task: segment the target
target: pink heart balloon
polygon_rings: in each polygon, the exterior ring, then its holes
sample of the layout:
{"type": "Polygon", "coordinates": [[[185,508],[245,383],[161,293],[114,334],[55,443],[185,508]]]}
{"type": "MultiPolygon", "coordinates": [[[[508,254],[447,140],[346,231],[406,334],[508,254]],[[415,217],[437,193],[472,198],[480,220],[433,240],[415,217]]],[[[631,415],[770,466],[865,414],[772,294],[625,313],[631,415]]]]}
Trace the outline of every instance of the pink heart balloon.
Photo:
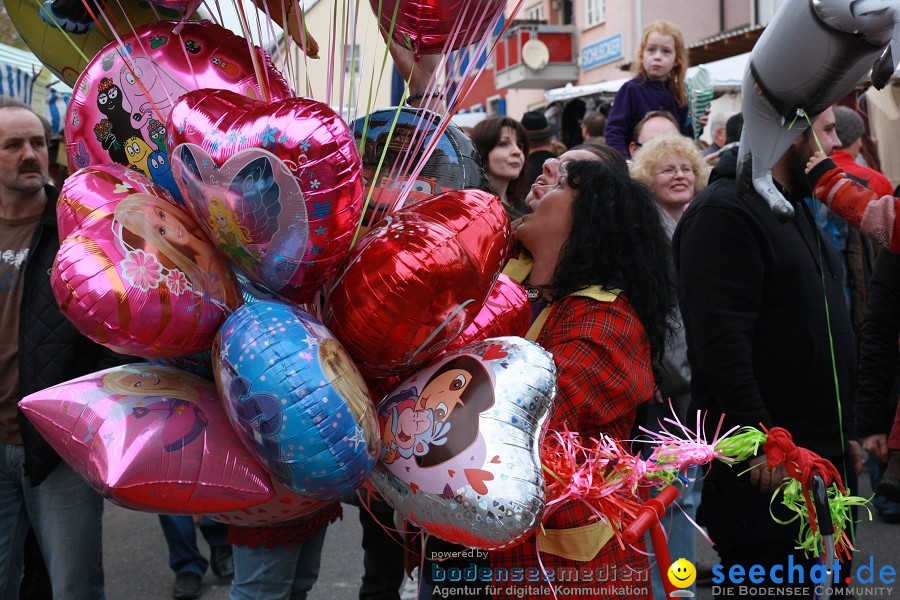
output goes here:
{"type": "Polygon", "coordinates": [[[61,243],[51,277],[54,294],[62,311],[85,336],[119,352],[151,358],[166,358],[209,350],[219,326],[241,301],[238,283],[223,257],[219,255],[189,214],[164,190],[139,173],[120,165],[109,165],[84,168],[68,178],[60,193],[58,208],[61,243]]]}
{"type": "Polygon", "coordinates": [[[187,94],[173,108],[169,129],[170,147],[176,180],[192,212],[219,249],[253,281],[298,304],[310,301],[325,281],[331,277],[348,250],[363,207],[361,160],[346,124],[325,104],[300,97],[276,102],[257,102],[227,91],[201,90],[187,94]]]}
{"type": "Polygon", "coordinates": [[[262,98],[264,89],[271,100],[292,97],[289,86],[263,50],[255,48],[256,56],[251,55],[247,40],[218,25],[206,21],[181,23],[162,21],[139,27],[130,35],[106,45],[93,59],[75,83],[73,95],[67,111],[65,128],[69,163],[76,168],[113,162],[134,167],[178,196],[165,143],[165,129],[172,107],[178,98],[189,91],[201,88],[227,89],[253,98],[262,98]],[[258,80],[255,68],[258,63],[263,75],[262,85],[258,80]],[[183,27],[178,35],[172,32],[176,25],[183,27]]]}
{"type": "Polygon", "coordinates": [[[246,451],[231,427],[213,383],[170,367],[134,364],[114,368],[81,377],[27,396],[19,404],[23,412],[55,450],[102,495],[123,506],[137,510],[178,514],[198,514],[235,510],[268,501],[273,495],[267,473],[246,451]]]}

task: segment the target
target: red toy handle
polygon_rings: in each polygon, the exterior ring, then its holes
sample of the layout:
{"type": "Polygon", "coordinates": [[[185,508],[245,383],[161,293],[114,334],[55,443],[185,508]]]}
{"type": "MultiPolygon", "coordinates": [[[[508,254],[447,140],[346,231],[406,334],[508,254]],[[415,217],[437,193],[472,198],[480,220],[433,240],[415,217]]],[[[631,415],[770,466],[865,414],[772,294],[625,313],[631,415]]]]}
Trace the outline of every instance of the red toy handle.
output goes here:
{"type": "Polygon", "coordinates": [[[635,544],[644,534],[649,529],[661,519],[669,505],[674,501],[678,494],[679,490],[675,486],[669,485],[664,488],[656,497],[648,499],[638,511],[636,518],[623,532],[623,540],[629,544],[635,544]]]}
{"type": "Polygon", "coordinates": [[[649,529],[654,553],[657,558],[657,564],[666,593],[668,598],[676,589],[670,582],[668,578],[668,571],[671,565],[671,560],[666,541],[666,536],[660,522],[667,508],[678,497],[679,489],[672,484],[662,489],[657,496],[646,501],[638,511],[636,518],[623,532],[622,537],[625,542],[632,545],[642,538],[645,532],[649,529]]]}

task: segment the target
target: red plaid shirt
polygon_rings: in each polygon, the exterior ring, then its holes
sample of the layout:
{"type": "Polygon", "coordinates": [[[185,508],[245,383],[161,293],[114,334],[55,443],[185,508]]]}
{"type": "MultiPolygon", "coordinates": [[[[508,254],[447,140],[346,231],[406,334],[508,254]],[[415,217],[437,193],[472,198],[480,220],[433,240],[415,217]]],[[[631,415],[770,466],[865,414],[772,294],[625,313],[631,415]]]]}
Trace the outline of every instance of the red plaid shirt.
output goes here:
{"type": "MultiPolygon", "coordinates": [[[[634,310],[621,293],[614,302],[602,302],[581,296],[570,296],[554,304],[536,342],[553,354],[558,370],[558,391],[555,409],[550,420],[550,428],[578,431],[585,440],[603,433],[619,439],[628,439],[636,416],[636,407],[652,397],[654,386],[648,337],[634,310]]],[[[581,572],[576,581],[555,582],[557,589],[574,588],[591,589],[604,597],[650,598],[649,563],[647,557],[634,548],[621,549],[615,540],[611,540],[592,561],[580,562],[545,553],[540,556],[544,567],[558,573],[560,569],[577,569],[581,572]],[[632,587],[632,592],[596,592],[609,585],[621,588],[632,587]]],[[[490,553],[490,565],[496,574],[498,569],[538,568],[536,538],[532,537],[510,549],[490,553]]],[[[572,503],[563,506],[546,519],[544,526],[549,529],[563,529],[588,525],[596,519],[580,504],[572,503]]],[[[530,588],[528,598],[553,598],[552,594],[535,592],[535,588],[547,586],[528,581],[515,584],[501,582],[494,585],[494,598],[518,598],[508,586],[530,588]]],[[[556,599],[560,600],[570,596],[557,590],[556,599]]],[[[645,551],[642,542],[638,550],[645,551]]],[[[590,596],[570,594],[581,598],[590,596]]]]}

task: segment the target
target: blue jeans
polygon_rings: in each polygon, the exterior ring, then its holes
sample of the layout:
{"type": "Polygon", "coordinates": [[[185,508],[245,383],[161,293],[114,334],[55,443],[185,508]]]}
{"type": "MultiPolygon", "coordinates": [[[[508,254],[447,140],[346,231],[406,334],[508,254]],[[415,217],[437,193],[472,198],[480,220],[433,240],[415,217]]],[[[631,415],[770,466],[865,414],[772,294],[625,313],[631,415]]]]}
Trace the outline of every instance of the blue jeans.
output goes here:
{"type": "Polygon", "coordinates": [[[328,527],[322,526],[313,536],[301,544],[271,548],[260,546],[255,548],[237,545],[233,545],[235,574],[229,600],[305,600],[316,581],[319,573],[321,554],[328,527]]]}
{"type": "Polygon", "coordinates": [[[45,560],[54,593],[54,600],[105,600],[101,550],[103,498],[66,464],[62,461],[37,487],[32,487],[24,471],[24,447],[17,445],[0,444],[0,590],[3,600],[19,599],[19,589],[22,576],[24,542],[30,524],[34,529],[45,560]]]}
{"type": "MultiPolygon", "coordinates": [[[[193,517],[184,515],[159,515],[159,519],[169,552],[169,565],[174,573],[192,572],[202,577],[205,573],[209,565],[208,560],[202,555],[197,546],[196,529],[194,524],[193,517]]],[[[228,525],[216,522],[207,517],[203,517],[199,527],[204,538],[210,547],[227,545],[228,525]]]]}

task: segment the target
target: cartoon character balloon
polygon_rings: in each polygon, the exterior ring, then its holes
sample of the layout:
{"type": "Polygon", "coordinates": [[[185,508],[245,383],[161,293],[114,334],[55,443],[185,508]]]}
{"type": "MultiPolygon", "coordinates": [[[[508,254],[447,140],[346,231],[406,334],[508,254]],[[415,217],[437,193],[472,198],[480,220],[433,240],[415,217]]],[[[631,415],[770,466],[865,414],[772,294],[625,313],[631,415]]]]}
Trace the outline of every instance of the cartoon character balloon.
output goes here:
{"type": "Polygon", "coordinates": [[[483,38],[496,22],[506,5],[505,0],[369,0],[383,32],[393,31],[393,39],[404,47],[409,45],[416,54],[440,54],[469,45],[483,38]]]}
{"type": "Polygon", "coordinates": [[[429,111],[404,107],[377,111],[355,120],[350,127],[358,144],[363,147],[362,157],[367,197],[371,191],[363,224],[371,225],[401,206],[450,190],[460,190],[468,188],[486,189],[487,183],[481,164],[481,158],[471,139],[454,122],[447,123],[444,131],[434,140],[442,123],[441,117],[429,111]],[[433,144],[434,148],[429,159],[422,164],[414,182],[410,181],[421,162],[420,155],[433,144]],[[410,189],[405,202],[400,197],[405,187],[410,189]]]}
{"type": "MultiPolygon", "coordinates": [[[[180,96],[199,87],[230,90],[254,98],[262,98],[262,90],[256,74],[247,41],[221,26],[208,22],[183,22],[180,34],[173,33],[174,22],[160,22],[146,25],[123,37],[124,48],[115,41],[101,49],[76,82],[66,118],[67,149],[69,162],[76,167],[113,162],[134,168],[169,190],[181,201],[180,193],[175,183],[165,142],[166,127],[172,107],[180,96]]],[[[266,91],[273,100],[292,96],[288,86],[265,52],[257,48],[257,59],[262,67],[266,91]]]]}
{"type": "Polygon", "coordinates": [[[328,500],[351,491],[363,482],[374,466],[379,447],[378,433],[371,400],[364,382],[342,346],[321,323],[300,309],[282,302],[260,300],[243,306],[225,322],[213,352],[217,384],[232,422],[245,444],[274,475],[289,488],[311,499],[328,500]]]}
{"type": "Polygon", "coordinates": [[[738,163],[739,193],[746,193],[751,183],[780,218],[791,218],[795,210],[773,184],[771,169],[808,126],[807,121],[846,95],[872,70],[874,85],[879,89],[885,85],[900,61],[900,2],[893,0],[786,0],[781,6],[754,47],[742,86],[744,126],[742,130],[738,163]],[[816,52],[796,52],[797,47],[816,48],[816,52]]]}
{"type": "Polygon", "coordinates": [[[486,192],[466,190],[448,192],[416,203],[391,215],[361,238],[350,254],[327,298],[323,321],[345,346],[366,376],[388,377],[425,363],[436,356],[471,323],[482,307],[505,261],[509,237],[509,220],[498,198],[486,192]]]}
{"type": "Polygon", "coordinates": [[[241,509],[268,501],[273,495],[265,470],[249,456],[230,426],[213,383],[170,367],[154,366],[142,363],[117,367],[81,377],[30,395],[20,401],[21,410],[57,452],[102,495],[123,506],[137,510],[178,514],[200,514],[241,509]]]}
{"type": "Polygon", "coordinates": [[[407,380],[376,408],[383,441],[380,462],[370,479],[382,496],[405,518],[439,538],[471,547],[497,550],[523,539],[539,525],[544,506],[543,479],[538,451],[556,393],[556,371],[552,356],[535,343],[519,338],[507,337],[489,339],[448,354],[407,380]]]}
{"type": "Polygon", "coordinates": [[[61,191],[57,210],[61,243],[51,277],[53,290],[62,311],[85,336],[119,352],[151,358],[173,357],[209,350],[218,328],[241,301],[240,290],[231,269],[190,216],[161,188],[139,173],[120,165],[83,168],[68,178],[61,191]]]}
{"type": "Polygon", "coordinates": [[[88,4],[98,5],[95,1],[87,2],[80,0],[56,0],[45,2],[33,0],[3,0],[6,12],[18,32],[29,48],[41,61],[51,71],[68,85],[72,87],[91,59],[106,45],[115,39],[112,29],[120,36],[127,36],[132,32],[132,28],[164,19],[179,20],[182,16],[181,12],[160,7],[154,7],[144,0],[118,0],[111,2],[100,2],[103,10],[94,10],[93,15],[85,9],[88,4]],[[101,26],[95,27],[94,16],[99,19],[101,26]]]}
{"type": "Polygon", "coordinates": [[[301,97],[261,103],[227,91],[201,90],[184,95],[172,111],[169,134],[176,179],[192,211],[219,249],[253,281],[287,299],[300,303],[311,300],[348,252],[362,209],[362,178],[359,155],[345,122],[325,104],[301,97]]]}

